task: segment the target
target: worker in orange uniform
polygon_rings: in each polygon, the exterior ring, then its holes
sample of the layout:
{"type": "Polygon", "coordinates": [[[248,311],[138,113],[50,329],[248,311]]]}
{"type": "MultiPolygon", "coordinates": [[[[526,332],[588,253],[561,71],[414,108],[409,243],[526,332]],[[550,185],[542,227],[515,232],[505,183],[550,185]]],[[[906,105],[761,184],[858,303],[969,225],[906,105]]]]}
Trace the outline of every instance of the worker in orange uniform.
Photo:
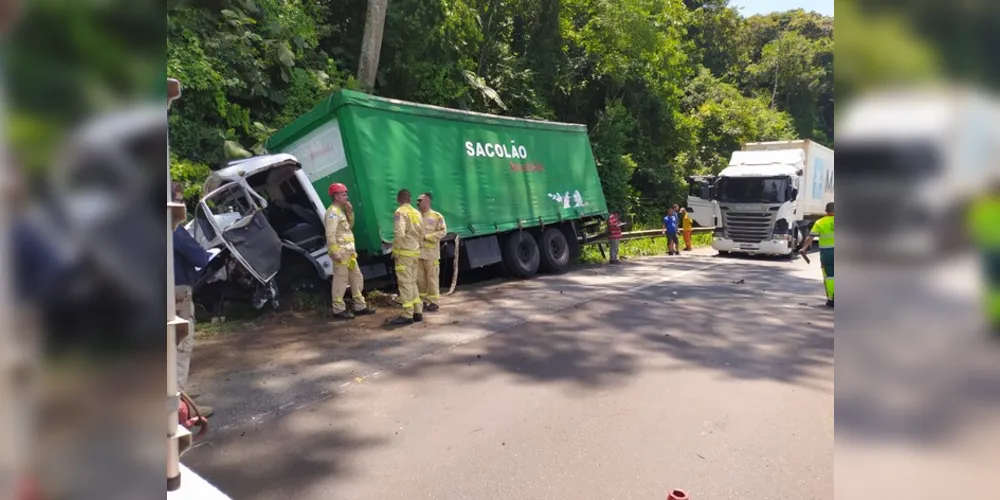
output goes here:
{"type": "Polygon", "coordinates": [[[333,262],[332,293],[332,316],[338,319],[352,319],[357,315],[366,315],[375,314],[375,310],[366,304],[363,294],[364,279],[358,264],[354,236],[352,232],[354,221],[353,207],[349,201],[347,187],[340,183],[332,183],[327,191],[333,201],[325,213],[324,221],[328,252],[333,262]],[[347,309],[344,297],[349,284],[351,289],[354,309],[353,313],[347,309]]]}
{"type": "Polygon", "coordinates": [[[431,193],[424,193],[417,198],[417,205],[422,217],[424,236],[420,252],[417,280],[418,291],[425,311],[432,312],[439,310],[440,289],[439,285],[440,263],[440,241],[447,235],[447,229],[444,217],[438,212],[434,211],[431,207],[433,199],[431,193]]]}
{"type": "Polygon", "coordinates": [[[685,245],[684,251],[692,251],[692,245],[693,220],[687,212],[685,208],[680,208],[679,212],[681,213],[682,232],[685,245]]]}
{"type": "Polygon", "coordinates": [[[420,298],[417,283],[417,270],[421,253],[421,243],[424,239],[423,222],[420,212],[410,204],[412,199],[410,191],[402,188],[397,195],[398,207],[394,214],[394,238],[392,248],[392,252],[395,263],[395,270],[399,289],[400,301],[403,308],[403,314],[391,322],[392,325],[400,326],[422,321],[423,304],[420,298]]]}

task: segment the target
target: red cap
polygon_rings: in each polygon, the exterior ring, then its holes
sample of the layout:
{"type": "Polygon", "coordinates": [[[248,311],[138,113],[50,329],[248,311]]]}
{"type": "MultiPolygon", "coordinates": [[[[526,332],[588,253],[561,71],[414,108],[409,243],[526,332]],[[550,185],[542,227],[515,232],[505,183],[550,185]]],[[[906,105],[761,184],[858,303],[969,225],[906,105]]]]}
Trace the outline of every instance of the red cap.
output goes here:
{"type": "Polygon", "coordinates": [[[347,187],[341,183],[333,183],[329,185],[328,194],[332,197],[337,193],[347,193],[348,191],[347,187]]]}

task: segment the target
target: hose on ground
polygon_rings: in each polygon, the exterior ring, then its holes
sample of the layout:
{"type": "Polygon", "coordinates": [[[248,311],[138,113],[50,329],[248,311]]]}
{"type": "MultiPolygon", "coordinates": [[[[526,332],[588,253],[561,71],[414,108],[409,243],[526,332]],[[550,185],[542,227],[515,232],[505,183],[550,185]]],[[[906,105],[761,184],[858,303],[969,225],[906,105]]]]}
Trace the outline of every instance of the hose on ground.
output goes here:
{"type": "Polygon", "coordinates": [[[451,295],[453,294],[457,284],[459,267],[459,251],[460,247],[459,242],[459,237],[457,234],[454,241],[455,243],[455,249],[453,261],[453,272],[452,281],[449,289],[446,295],[451,295]]]}
{"type": "Polygon", "coordinates": [[[180,390],[179,394],[183,407],[179,409],[179,413],[180,424],[189,429],[196,427],[200,428],[197,432],[193,434],[193,438],[197,439],[204,435],[208,430],[208,419],[201,414],[200,410],[193,400],[184,392],[180,390]]]}

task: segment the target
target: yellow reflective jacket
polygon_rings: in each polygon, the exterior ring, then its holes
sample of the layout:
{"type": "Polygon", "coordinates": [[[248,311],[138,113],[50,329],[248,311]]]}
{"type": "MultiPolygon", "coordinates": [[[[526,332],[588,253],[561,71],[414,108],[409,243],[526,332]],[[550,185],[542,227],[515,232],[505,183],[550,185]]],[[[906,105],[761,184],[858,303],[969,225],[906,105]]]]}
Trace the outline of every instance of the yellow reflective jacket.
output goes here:
{"type": "Polygon", "coordinates": [[[409,204],[403,204],[394,212],[394,226],[393,255],[396,256],[420,258],[421,242],[424,236],[421,213],[409,204]]]}
{"type": "Polygon", "coordinates": [[[324,219],[325,230],[327,242],[328,253],[335,262],[342,263],[346,262],[356,255],[355,240],[352,230],[354,221],[353,215],[347,216],[342,208],[332,204],[327,210],[324,219]]]}
{"type": "Polygon", "coordinates": [[[421,260],[440,260],[440,241],[447,235],[447,230],[445,220],[441,213],[429,209],[427,212],[422,214],[424,236],[421,247],[420,256],[421,260]]]}
{"type": "Polygon", "coordinates": [[[827,215],[819,219],[813,224],[811,233],[813,237],[818,237],[819,248],[822,250],[825,249],[834,249],[834,226],[835,220],[834,216],[827,215]]]}
{"type": "Polygon", "coordinates": [[[993,195],[984,197],[978,200],[969,208],[968,227],[974,241],[983,248],[994,250],[1000,250],[1000,196],[993,195]]]}

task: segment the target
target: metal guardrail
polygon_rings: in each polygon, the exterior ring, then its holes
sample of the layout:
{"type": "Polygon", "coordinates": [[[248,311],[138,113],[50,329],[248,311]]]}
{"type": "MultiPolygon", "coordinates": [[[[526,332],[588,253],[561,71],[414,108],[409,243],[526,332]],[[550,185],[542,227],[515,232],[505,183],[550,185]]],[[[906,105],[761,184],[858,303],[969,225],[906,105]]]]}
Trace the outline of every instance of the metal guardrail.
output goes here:
{"type": "MultiPolygon", "coordinates": [[[[624,240],[648,238],[658,237],[663,235],[663,230],[659,229],[648,230],[627,232],[622,233],[620,240],[624,240]]],[[[608,233],[606,232],[593,238],[583,242],[584,245],[601,244],[608,244],[608,233]]],[[[692,229],[692,234],[711,233],[717,228],[713,227],[698,227],[692,229]]]]}

